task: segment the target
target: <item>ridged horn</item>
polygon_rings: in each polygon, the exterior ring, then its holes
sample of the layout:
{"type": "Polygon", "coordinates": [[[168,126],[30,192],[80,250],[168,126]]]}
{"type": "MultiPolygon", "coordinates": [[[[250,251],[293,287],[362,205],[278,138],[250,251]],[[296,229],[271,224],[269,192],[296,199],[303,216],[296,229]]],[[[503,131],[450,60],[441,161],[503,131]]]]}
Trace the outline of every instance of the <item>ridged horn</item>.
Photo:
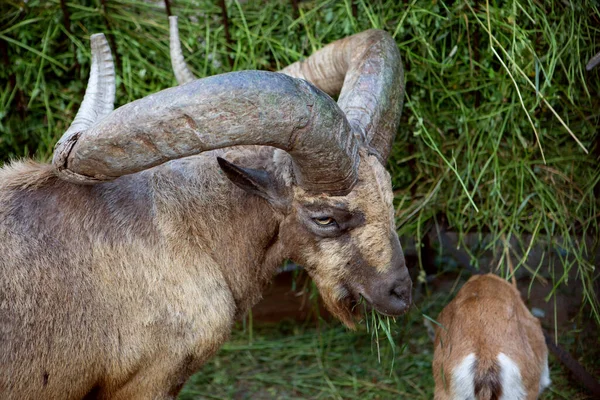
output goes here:
{"type": "MultiPolygon", "coordinates": [[[[97,121],[110,113],[114,109],[115,91],[115,76],[113,60],[110,48],[104,34],[94,34],[90,37],[92,58],[90,73],[86,90],[82,103],[71,125],[56,144],[55,148],[61,148],[70,142],[77,139],[79,133],[85,131],[97,121]]],[[[61,164],[60,156],[55,152],[53,163],[57,164],[61,164]]],[[[65,175],[70,173],[66,170],[65,175]]]]}
{"type": "Polygon", "coordinates": [[[172,67],[177,81],[179,85],[184,84],[196,79],[187,65],[183,56],[181,46],[178,29],[178,16],[169,16],[170,34],[170,55],[172,67]]]}
{"type": "Polygon", "coordinates": [[[387,160],[397,131],[402,110],[404,94],[404,74],[400,54],[393,38],[385,31],[372,29],[331,43],[304,60],[290,65],[279,72],[293,77],[305,79],[332,96],[339,95],[338,104],[345,114],[355,132],[360,132],[364,144],[375,150],[382,161],[387,160]]]}
{"type": "Polygon", "coordinates": [[[239,145],[269,145],[285,150],[292,156],[297,183],[309,192],[336,195],[346,195],[356,182],[359,159],[359,144],[344,114],[331,98],[307,82],[276,73],[255,71],[243,71],[214,76],[193,81],[185,85],[164,90],[120,107],[86,130],[61,143],[55,148],[54,167],[63,178],[80,183],[91,183],[108,180],[127,174],[138,172],[171,160],[215,149],[239,145]]]}

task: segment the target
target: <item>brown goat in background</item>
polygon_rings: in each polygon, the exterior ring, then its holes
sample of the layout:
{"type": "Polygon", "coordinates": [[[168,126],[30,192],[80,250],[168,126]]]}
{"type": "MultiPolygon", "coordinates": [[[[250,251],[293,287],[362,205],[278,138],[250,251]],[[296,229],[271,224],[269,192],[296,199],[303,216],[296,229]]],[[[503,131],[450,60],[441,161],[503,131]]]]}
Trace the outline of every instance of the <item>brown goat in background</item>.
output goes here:
{"type": "Polygon", "coordinates": [[[529,312],[516,288],[501,278],[492,274],[472,276],[464,285],[453,300],[442,310],[437,321],[434,349],[433,370],[435,382],[435,400],[534,400],[550,383],[546,345],[540,322],[529,312]]]}

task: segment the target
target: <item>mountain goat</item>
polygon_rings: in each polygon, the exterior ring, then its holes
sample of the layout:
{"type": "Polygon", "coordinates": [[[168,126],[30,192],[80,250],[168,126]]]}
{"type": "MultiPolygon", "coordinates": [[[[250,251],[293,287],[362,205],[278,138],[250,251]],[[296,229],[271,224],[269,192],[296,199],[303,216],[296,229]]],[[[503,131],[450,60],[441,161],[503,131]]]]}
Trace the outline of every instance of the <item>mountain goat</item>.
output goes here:
{"type": "Polygon", "coordinates": [[[534,400],[550,383],[547,355],[548,351],[540,322],[529,312],[518,291],[503,279],[492,274],[474,275],[461,289],[457,295],[443,310],[438,318],[440,326],[436,327],[433,373],[435,381],[435,400],[457,400],[461,399],[494,400],[534,400]]]}
{"type": "Polygon", "coordinates": [[[0,399],[31,399],[48,398],[173,399],[187,379],[218,350],[229,334],[233,323],[260,299],[262,290],[286,258],[304,266],[316,283],[330,312],[352,328],[356,304],[361,296],[377,311],[391,316],[403,314],[411,304],[411,282],[395,227],[391,179],[384,166],[398,127],[404,91],[403,71],[397,46],[387,32],[370,30],[330,44],[303,62],[293,64],[281,73],[253,71],[235,72],[197,80],[147,96],[112,111],[116,87],[111,54],[103,34],[92,35],[92,68],[84,100],[74,121],[56,145],[52,166],[31,161],[13,162],[0,170],[0,399]],[[339,96],[337,103],[322,91],[339,96]]]}

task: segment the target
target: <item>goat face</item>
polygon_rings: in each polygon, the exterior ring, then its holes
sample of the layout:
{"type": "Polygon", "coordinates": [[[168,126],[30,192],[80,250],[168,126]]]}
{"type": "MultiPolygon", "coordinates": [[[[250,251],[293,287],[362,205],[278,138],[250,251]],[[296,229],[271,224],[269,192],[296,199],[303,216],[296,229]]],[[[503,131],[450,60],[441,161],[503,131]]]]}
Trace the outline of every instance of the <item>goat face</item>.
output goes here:
{"type": "Polygon", "coordinates": [[[353,327],[353,315],[362,307],[355,307],[362,296],[369,306],[386,315],[395,316],[405,313],[411,302],[411,282],[400,243],[395,230],[393,200],[390,175],[376,157],[362,150],[357,183],[346,196],[315,195],[310,194],[297,185],[284,185],[286,180],[263,171],[240,168],[220,159],[220,163],[230,180],[247,191],[265,198],[283,215],[278,236],[284,246],[287,258],[304,266],[316,283],[328,309],[348,326],[353,327]]]}
{"type": "Polygon", "coordinates": [[[392,316],[400,315],[408,309],[411,301],[411,282],[400,243],[395,230],[392,187],[389,174],[374,156],[363,155],[359,169],[359,181],[353,190],[344,197],[324,196],[311,196],[296,187],[292,218],[294,240],[299,242],[295,246],[294,260],[305,266],[317,285],[324,300],[330,310],[348,325],[352,325],[353,309],[361,295],[374,308],[381,313],[392,316]]]}

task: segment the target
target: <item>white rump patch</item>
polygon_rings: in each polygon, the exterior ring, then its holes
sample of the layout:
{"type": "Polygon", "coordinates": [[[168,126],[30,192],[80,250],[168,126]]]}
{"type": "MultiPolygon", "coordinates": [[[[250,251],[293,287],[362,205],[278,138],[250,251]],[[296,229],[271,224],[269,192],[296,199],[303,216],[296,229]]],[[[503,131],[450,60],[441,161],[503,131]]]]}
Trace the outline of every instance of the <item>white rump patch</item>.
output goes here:
{"type": "Polygon", "coordinates": [[[498,357],[498,361],[500,368],[500,378],[502,389],[502,395],[500,400],[524,400],[526,395],[523,385],[519,367],[513,360],[503,353],[499,353],[498,357]]]}
{"type": "Polygon", "coordinates": [[[475,353],[469,353],[453,371],[452,382],[452,390],[453,394],[452,399],[459,400],[475,400],[474,393],[474,365],[476,361],[475,353]]]}
{"type": "Polygon", "coordinates": [[[545,388],[546,388],[551,385],[551,381],[549,373],[549,368],[547,358],[547,354],[546,357],[540,379],[539,389],[539,393],[537,394],[541,394],[545,388]]]}

